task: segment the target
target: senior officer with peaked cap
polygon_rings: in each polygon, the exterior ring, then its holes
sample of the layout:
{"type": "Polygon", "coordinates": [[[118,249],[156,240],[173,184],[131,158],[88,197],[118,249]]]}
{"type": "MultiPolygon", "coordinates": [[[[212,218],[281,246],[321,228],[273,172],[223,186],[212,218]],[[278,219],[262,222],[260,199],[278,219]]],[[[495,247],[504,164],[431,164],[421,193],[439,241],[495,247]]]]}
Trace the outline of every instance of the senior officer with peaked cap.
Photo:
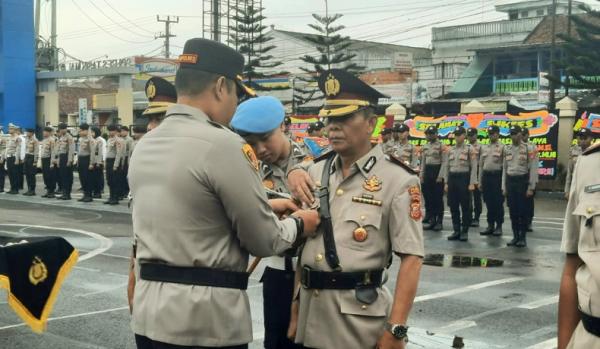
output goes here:
{"type": "Polygon", "coordinates": [[[237,135],[227,128],[239,101],[249,93],[240,78],[244,63],[243,56],[225,45],[205,39],[191,39],[186,42],[176,77],[177,103],[169,108],[161,125],[141,139],[132,158],[129,178],[133,202],[133,225],[136,242],[136,281],[133,304],[132,325],[138,348],[218,347],[223,348],[246,348],[252,337],[249,300],[245,291],[249,276],[247,272],[249,254],[264,256],[280,254],[301,242],[301,238],[313,233],[318,223],[316,211],[299,211],[280,221],[273,211],[282,215],[298,208],[289,200],[268,201],[260,180],[258,162],[252,148],[237,135]]]}
{"type": "Polygon", "coordinates": [[[293,193],[307,204],[319,206],[321,225],[315,238],[308,240],[302,250],[298,278],[302,284],[293,305],[294,315],[289,335],[295,335],[297,342],[311,348],[404,348],[406,344],[408,316],[416,293],[424,249],[423,243],[420,181],[415,172],[400,160],[384,154],[381,145],[373,145],[370,141],[377,119],[374,113],[374,107],[381,94],[351,74],[340,69],[322,72],[318,85],[327,98],[319,116],[326,118],[332,151],[289,173],[288,178],[293,193]],[[383,285],[393,254],[400,255],[401,263],[394,295],[383,285]],[[316,203],[311,192],[310,187],[317,189],[316,203]]]}
{"type": "Polygon", "coordinates": [[[167,109],[177,102],[177,94],[174,86],[168,81],[159,77],[152,77],[147,82],[145,88],[145,92],[149,102],[147,107],[141,115],[147,118],[147,130],[149,131],[157,127],[161,123],[165,116],[167,109]]]}
{"type": "MultiPolygon", "coordinates": [[[[284,118],[285,110],[281,102],[275,98],[268,95],[247,100],[239,106],[231,122],[231,127],[251,145],[260,161],[260,175],[268,195],[273,198],[290,195],[286,185],[286,173],[295,165],[302,162],[307,156],[300,146],[287,137],[284,132],[285,128],[284,118]]],[[[294,266],[296,262],[293,251],[282,256],[269,257],[266,261],[267,266],[261,278],[263,285],[263,303],[265,332],[264,345],[265,349],[291,349],[302,348],[287,338],[287,331],[289,324],[294,282],[294,266]]]]}

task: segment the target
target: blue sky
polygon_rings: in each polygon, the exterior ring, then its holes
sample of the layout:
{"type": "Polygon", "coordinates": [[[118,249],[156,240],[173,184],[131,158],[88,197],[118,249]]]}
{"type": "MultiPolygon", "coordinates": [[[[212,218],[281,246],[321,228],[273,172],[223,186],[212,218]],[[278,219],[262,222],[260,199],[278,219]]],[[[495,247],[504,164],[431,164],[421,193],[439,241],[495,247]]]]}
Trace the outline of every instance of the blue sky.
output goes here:
{"type": "MultiPolygon", "coordinates": [[[[172,25],[172,32],[178,36],[172,39],[172,53],[179,54],[186,39],[202,36],[202,0],[62,0],[58,2],[58,45],[72,56],[84,60],[89,60],[101,57],[118,58],[141,54],[152,55],[161,54],[163,41],[153,37],[164,30],[164,24],[156,22],[156,16],[180,16],[179,23],[172,25]]],[[[504,19],[507,15],[493,11],[496,3],[516,2],[514,0],[495,1],[491,0],[431,0],[425,1],[403,0],[328,0],[329,12],[345,14],[338,22],[346,26],[344,34],[359,39],[424,47],[429,47],[431,28],[504,19]]],[[[308,23],[312,23],[311,13],[325,14],[325,0],[262,0],[267,18],[266,23],[280,29],[309,32],[308,23]]],[[[41,13],[41,35],[45,38],[49,37],[50,2],[42,0],[41,13]]],[[[592,0],[585,1],[592,4],[598,3],[592,0]]]]}

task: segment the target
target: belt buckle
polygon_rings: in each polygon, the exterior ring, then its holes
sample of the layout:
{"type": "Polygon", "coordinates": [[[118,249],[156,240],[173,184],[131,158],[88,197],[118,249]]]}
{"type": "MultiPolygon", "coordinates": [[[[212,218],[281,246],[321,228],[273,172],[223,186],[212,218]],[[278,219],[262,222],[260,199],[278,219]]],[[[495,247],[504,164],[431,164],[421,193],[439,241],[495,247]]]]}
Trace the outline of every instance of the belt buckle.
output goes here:
{"type": "Polygon", "coordinates": [[[309,289],[310,287],[310,273],[312,270],[311,268],[307,266],[303,266],[302,268],[301,277],[301,283],[304,289],[309,289]]]}

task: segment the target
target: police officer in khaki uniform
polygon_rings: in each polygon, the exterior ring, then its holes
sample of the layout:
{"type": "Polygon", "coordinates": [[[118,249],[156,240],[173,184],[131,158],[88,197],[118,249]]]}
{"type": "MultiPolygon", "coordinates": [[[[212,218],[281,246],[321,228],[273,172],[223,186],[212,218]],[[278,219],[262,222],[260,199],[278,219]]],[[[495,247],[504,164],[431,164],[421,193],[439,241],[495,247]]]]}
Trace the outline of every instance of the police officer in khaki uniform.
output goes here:
{"type": "Polygon", "coordinates": [[[409,127],[404,124],[398,124],[394,126],[395,131],[398,135],[398,141],[395,145],[393,152],[394,156],[404,162],[409,166],[414,169],[416,169],[418,165],[418,156],[416,147],[411,143],[409,141],[409,127]]]}
{"type": "Polygon", "coordinates": [[[22,141],[18,134],[18,126],[11,123],[9,125],[9,132],[10,136],[7,142],[6,151],[6,164],[9,177],[10,189],[11,190],[6,193],[11,194],[18,194],[19,189],[18,174],[18,170],[17,166],[19,165],[20,161],[21,143],[22,141]]]}
{"type": "Polygon", "coordinates": [[[468,240],[468,232],[471,221],[471,195],[477,183],[477,170],[478,166],[477,159],[478,155],[471,145],[465,142],[466,132],[465,127],[457,126],[453,133],[456,144],[444,155],[442,170],[445,187],[445,191],[448,196],[448,203],[451,213],[453,228],[453,234],[448,236],[448,240],[459,240],[464,242],[468,240]]]}
{"type": "Polygon", "coordinates": [[[558,317],[558,349],[600,349],[600,238],[600,176],[598,170],[600,166],[600,143],[585,149],[575,166],[568,205],[566,211],[561,251],[567,254],[561,282],[558,317]]]}
{"type": "Polygon", "coordinates": [[[326,118],[332,151],[301,167],[308,170],[296,169],[288,174],[291,191],[306,204],[318,206],[322,218],[318,236],[307,241],[302,250],[298,279],[302,285],[294,302],[294,315],[289,334],[295,336],[295,341],[311,348],[328,349],[351,348],[404,348],[406,344],[408,317],[417,288],[423,252],[421,197],[419,178],[413,170],[398,159],[384,155],[381,145],[371,145],[370,138],[377,123],[373,109],[381,94],[348,72],[336,69],[320,73],[319,86],[326,96],[325,104],[319,115],[326,118]],[[394,295],[384,286],[388,266],[394,253],[402,259],[394,295]],[[316,188],[316,196],[309,188],[316,188]]]}
{"type": "Polygon", "coordinates": [[[4,193],[4,189],[6,177],[6,171],[5,167],[6,163],[6,152],[7,140],[5,136],[1,131],[1,126],[0,129],[0,194],[4,193]]]}
{"type": "MultiPolygon", "coordinates": [[[[482,211],[482,197],[478,182],[474,189],[472,193],[471,218],[471,227],[479,227],[479,222],[482,211]]],[[[474,171],[477,172],[477,178],[479,178],[479,164],[481,152],[481,145],[478,140],[479,129],[475,128],[469,128],[467,131],[467,139],[472,149],[476,154],[477,162],[477,169],[474,171]]]]}
{"type": "Polygon", "coordinates": [[[99,127],[93,127],[92,129],[94,140],[94,149],[93,147],[94,159],[92,174],[92,197],[97,199],[101,199],[104,186],[104,172],[105,150],[105,145],[106,141],[101,137],[101,133],[99,127]]]}
{"type": "Polygon", "coordinates": [[[105,165],[107,183],[109,187],[109,199],[103,204],[116,205],[119,203],[121,186],[120,178],[123,166],[126,148],[125,141],[119,134],[119,127],[116,125],[109,125],[108,128],[110,138],[108,139],[107,146],[105,165]]]}
{"type": "Polygon", "coordinates": [[[142,116],[147,118],[147,132],[155,128],[161,123],[165,116],[166,110],[172,105],[176,103],[177,95],[175,88],[169,81],[159,77],[152,77],[147,82],[145,88],[145,92],[149,102],[147,107],[142,114],[142,116]]]}
{"type": "Polygon", "coordinates": [[[35,196],[37,165],[39,153],[39,142],[35,135],[35,129],[29,127],[26,131],[26,150],[24,162],[24,171],[26,179],[28,190],[27,192],[23,193],[23,195],[28,196],[35,196]]]}
{"type": "Polygon", "coordinates": [[[529,129],[525,128],[522,128],[522,142],[526,144],[530,152],[534,153],[534,160],[536,164],[534,172],[533,187],[533,196],[526,198],[526,204],[527,217],[526,219],[527,223],[526,232],[532,232],[532,224],[533,218],[535,214],[535,195],[536,191],[535,189],[539,180],[538,167],[539,169],[539,154],[537,150],[537,146],[529,141],[529,129]]]}
{"type": "Polygon", "coordinates": [[[75,148],[75,143],[72,136],[67,130],[67,124],[61,123],[58,127],[59,131],[58,150],[58,157],[59,179],[61,182],[62,195],[56,198],[62,200],[71,200],[71,193],[73,181],[73,163],[75,148]]]}
{"type": "Polygon", "coordinates": [[[565,198],[568,199],[572,180],[573,178],[572,174],[577,161],[582,152],[586,150],[591,144],[593,139],[593,132],[589,129],[583,128],[578,131],[577,136],[577,145],[572,146],[570,150],[569,157],[569,162],[567,168],[567,170],[564,193],[565,191],[565,198]]]}
{"type": "Polygon", "coordinates": [[[444,184],[443,180],[442,163],[444,155],[448,150],[438,139],[438,130],[436,126],[429,126],[425,132],[428,142],[422,148],[420,165],[421,167],[420,176],[425,202],[426,211],[425,220],[423,220],[429,224],[423,229],[428,230],[441,231],[443,227],[444,203],[443,205],[444,184]]]}
{"type": "Polygon", "coordinates": [[[314,211],[297,211],[290,215],[289,210],[298,209],[291,200],[268,201],[259,174],[260,167],[252,148],[227,127],[234,113],[239,100],[251,93],[242,84],[240,76],[244,65],[243,56],[225,45],[206,39],[191,39],[186,42],[176,76],[178,103],[169,108],[162,124],[144,136],[138,144],[132,157],[129,178],[133,199],[133,229],[137,244],[135,265],[136,277],[133,305],[132,324],[138,348],[180,348],[195,347],[246,348],[252,337],[249,301],[245,291],[249,276],[247,272],[249,254],[264,257],[280,254],[301,242],[301,237],[314,235],[319,215],[314,211]],[[273,211],[271,204],[277,213],[290,216],[280,221],[273,211]]]}
{"type": "MultiPolygon", "coordinates": [[[[275,97],[264,96],[247,100],[239,106],[231,122],[232,129],[241,136],[253,149],[260,161],[260,175],[268,196],[272,198],[290,195],[286,183],[286,175],[296,164],[300,163],[306,158],[306,154],[300,146],[285,136],[283,123],[285,114],[284,106],[275,97]]],[[[266,261],[267,266],[261,279],[263,286],[263,303],[265,332],[264,343],[265,349],[295,349],[300,347],[287,338],[290,316],[290,309],[294,285],[294,269],[296,262],[293,253],[282,256],[269,257],[266,261]]]]}
{"type": "Polygon", "coordinates": [[[307,132],[309,137],[316,137],[320,138],[323,137],[324,124],[320,121],[318,121],[308,125],[307,132]]]}
{"type": "Polygon", "coordinates": [[[130,154],[132,150],[133,146],[133,138],[129,135],[130,129],[126,126],[120,126],[120,136],[124,141],[125,146],[123,163],[121,169],[122,170],[118,173],[119,183],[119,200],[125,199],[130,190],[129,189],[128,180],[127,182],[129,168],[130,154]]]}
{"type": "Polygon", "coordinates": [[[504,220],[504,196],[502,192],[502,173],[504,158],[504,145],[499,141],[500,135],[500,130],[498,126],[493,125],[488,127],[487,132],[488,132],[489,144],[482,146],[480,155],[479,168],[479,188],[482,192],[484,201],[487,209],[487,221],[488,225],[486,229],[479,234],[485,236],[491,235],[500,236],[503,234],[502,227],[504,220]]]}
{"type": "Polygon", "coordinates": [[[389,155],[393,154],[395,145],[392,134],[392,128],[387,128],[387,127],[382,129],[381,133],[382,139],[382,149],[384,153],[384,154],[389,155]]]}
{"type": "Polygon", "coordinates": [[[41,143],[41,154],[40,154],[42,165],[42,171],[44,184],[47,192],[41,197],[48,198],[55,198],[56,182],[57,178],[56,178],[54,169],[56,166],[55,160],[57,156],[57,144],[53,134],[54,131],[52,127],[46,126],[43,131],[43,139],[41,143]]]}
{"type": "Polygon", "coordinates": [[[84,202],[93,202],[92,193],[93,183],[92,172],[94,168],[94,164],[96,163],[95,155],[95,142],[93,137],[90,132],[88,124],[84,123],[79,126],[79,146],[77,162],[78,162],[78,171],[84,195],[77,201],[84,202]]]}
{"type": "Polygon", "coordinates": [[[513,234],[513,239],[507,245],[509,246],[526,247],[526,238],[528,219],[528,199],[533,197],[535,188],[538,163],[536,160],[536,153],[526,144],[522,142],[522,130],[520,126],[514,125],[510,127],[512,145],[505,145],[505,154],[503,168],[502,190],[507,198],[507,202],[509,209],[513,234]]]}

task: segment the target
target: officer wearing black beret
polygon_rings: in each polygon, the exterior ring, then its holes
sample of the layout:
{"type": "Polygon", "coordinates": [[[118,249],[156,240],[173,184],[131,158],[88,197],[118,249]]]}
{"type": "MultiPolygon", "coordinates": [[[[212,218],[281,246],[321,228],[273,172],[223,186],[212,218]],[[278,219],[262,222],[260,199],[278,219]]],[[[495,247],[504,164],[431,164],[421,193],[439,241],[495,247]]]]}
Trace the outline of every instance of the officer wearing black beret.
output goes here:
{"type": "Polygon", "coordinates": [[[255,94],[242,83],[243,56],[231,48],[214,41],[199,38],[186,41],[176,76],[177,103],[168,108],[164,120],[159,127],[148,133],[137,144],[129,169],[129,182],[133,199],[132,210],[135,247],[135,288],[133,293],[132,324],[138,348],[156,348],[165,345],[171,348],[246,348],[253,338],[249,302],[246,292],[249,276],[247,272],[249,254],[261,257],[278,255],[302,243],[302,238],[313,234],[318,223],[318,215],[315,211],[301,210],[290,200],[283,199],[268,201],[258,173],[260,168],[253,149],[228,127],[240,101],[255,94]],[[280,221],[276,213],[289,217],[280,221]]]}
{"type": "Polygon", "coordinates": [[[168,81],[159,77],[152,77],[147,82],[145,88],[145,92],[149,102],[147,108],[142,114],[143,116],[148,118],[147,129],[151,130],[157,127],[164,118],[167,108],[176,103],[177,99],[177,94],[174,86],[168,81]]]}
{"type": "Polygon", "coordinates": [[[393,155],[410,166],[412,168],[417,168],[418,160],[417,149],[413,144],[409,142],[409,134],[410,128],[405,124],[397,124],[394,126],[394,130],[397,135],[398,139],[395,145],[393,155]]]}
{"type": "Polygon", "coordinates": [[[24,163],[24,172],[28,188],[28,191],[22,195],[29,196],[35,196],[36,181],[37,167],[37,163],[39,155],[39,142],[36,137],[34,128],[27,128],[26,131],[25,144],[26,148],[24,163]]]}
{"type": "Polygon", "coordinates": [[[483,195],[483,199],[487,208],[487,228],[483,231],[479,234],[485,236],[493,235],[498,237],[502,235],[502,225],[504,221],[504,197],[502,193],[502,171],[505,153],[504,145],[499,141],[500,137],[500,130],[498,126],[493,125],[488,127],[487,132],[488,132],[489,144],[483,146],[481,149],[479,165],[479,188],[483,195]]]}
{"type": "MultiPolygon", "coordinates": [[[[482,196],[479,187],[480,182],[479,181],[472,193],[471,218],[471,227],[479,227],[479,222],[482,211],[482,196]]],[[[467,130],[467,139],[473,150],[476,154],[477,162],[477,169],[475,169],[476,174],[479,179],[479,164],[481,152],[481,145],[478,140],[479,130],[473,127],[468,129],[467,130]]]]}
{"type": "Polygon", "coordinates": [[[425,131],[428,143],[422,147],[421,158],[421,169],[420,174],[426,212],[424,223],[428,223],[424,230],[442,231],[443,214],[444,210],[443,197],[444,191],[443,174],[441,170],[443,158],[448,149],[438,139],[438,130],[436,126],[430,125],[425,131]]]}
{"type": "Polygon", "coordinates": [[[392,154],[394,150],[395,142],[392,136],[393,132],[393,128],[389,127],[385,127],[381,132],[383,153],[388,155],[392,154]]]}

